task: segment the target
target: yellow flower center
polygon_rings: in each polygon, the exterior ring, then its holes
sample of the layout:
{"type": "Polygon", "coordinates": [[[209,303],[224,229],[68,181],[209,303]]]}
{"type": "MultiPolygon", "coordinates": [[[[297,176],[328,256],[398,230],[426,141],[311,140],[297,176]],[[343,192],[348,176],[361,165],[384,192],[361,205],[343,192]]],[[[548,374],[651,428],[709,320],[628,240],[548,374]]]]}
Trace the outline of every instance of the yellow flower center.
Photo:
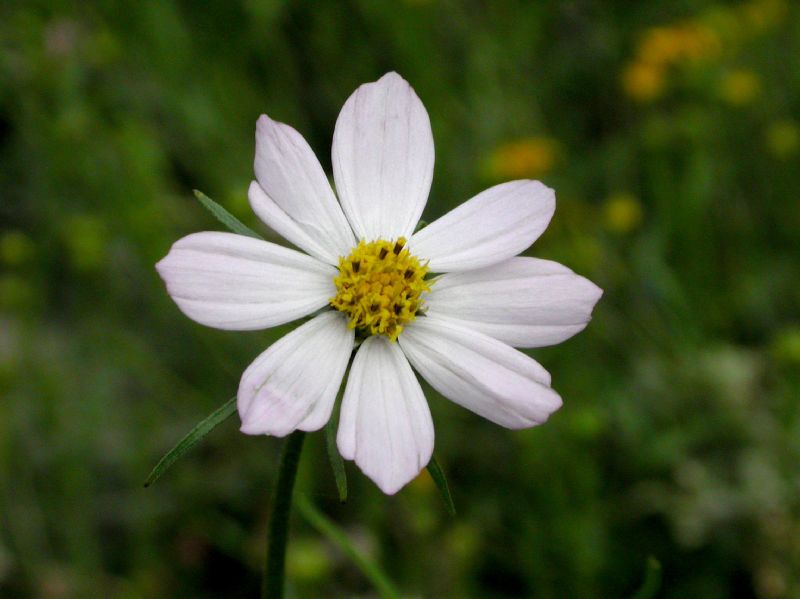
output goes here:
{"type": "Polygon", "coordinates": [[[349,325],[350,329],[359,329],[368,335],[382,334],[395,341],[406,323],[413,321],[422,304],[421,294],[430,290],[429,283],[424,279],[429,267],[423,264],[405,248],[406,239],[401,237],[394,241],[378,240],[367,243],[362,239],[349,256],[339,258],[339,274],[334,279],[338,294],[329,300],[332,307],[348,315],[350,319],[349,325]]]}

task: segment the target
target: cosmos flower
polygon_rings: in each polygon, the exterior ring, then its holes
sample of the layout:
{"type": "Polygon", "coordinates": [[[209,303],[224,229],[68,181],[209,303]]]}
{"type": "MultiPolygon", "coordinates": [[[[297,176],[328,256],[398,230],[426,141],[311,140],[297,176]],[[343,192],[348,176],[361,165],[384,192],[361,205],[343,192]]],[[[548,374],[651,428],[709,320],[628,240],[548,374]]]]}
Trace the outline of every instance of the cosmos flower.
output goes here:
{"type": "Polygon", "coordinates": [[[542,424],[562,403],[544,367],[514,347],[539,347],[561,342],[584,328],[602,291],[594,284],[553,261],[518,256],[542,234],[555,211],[554,192],[538,181],[520,180],[494,185],[415,233],[428,197],[434,166],[434,146],[428,114],[410,85],[395,72],[360,87],[347,100],[336,122],[331,159],[338,199],[309,145],[296,130],[262,115],[257,122],[255,175],[249,190],[250,205],[263,222],[303,252],[258,239],[224,232],[200,232],[178,240],[157,267],[170,295],[187,316],[204,325],[229,330],[265,329],[306,317],[312,317],[269,347],[244,372],[237,395],[243,433],[284,436],[295,430],[314,431],[327,424],[352,354],[352,362],[342,401],[336,445],[344,459],[352,460],[388,495],[397,492],[429,463],[434,445],[434,428],[429,408],[414,370],[446,398],[506,428],[519,429],[542,424]]]}

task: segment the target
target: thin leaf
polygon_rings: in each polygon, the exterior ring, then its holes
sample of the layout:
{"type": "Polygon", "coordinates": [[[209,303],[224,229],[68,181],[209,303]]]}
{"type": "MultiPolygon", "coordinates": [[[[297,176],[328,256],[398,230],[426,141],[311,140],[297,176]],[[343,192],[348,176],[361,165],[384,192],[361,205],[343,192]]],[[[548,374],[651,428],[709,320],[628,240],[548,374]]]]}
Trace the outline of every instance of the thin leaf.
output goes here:
{"type": "Polygon", "coordinates": [[[295,500],[299,512],[315,529],[339,547],[353,562],[358,569],[371,581],[379,595],[385,599],[400,599],[400,595],[388,578],[377,565],[365,558],[355,547],[343,531],[314,506],[304,496],[297,496],[295,500]]]}
{"type": "Polygon", "coordinates": [[[218,425],[230,416],[236,411],[236,397],[228,401],[195,426],[183,439],[161,458],[153,469],[145,482],[143,486],[148,487],[162,476],[167,469],[184,454],[207,435],[218,425]]]}
{"type": "MultiPolygon", "coordinates": [[[[325,427],[325,433],[326,447],[337,488],[340,502],[345,504],[348,494],[346,472],[343,460],[336,445],[336,432],[338,428],[338,409],[334,409],[325,427]]],[[[355,353],[355,348],[351,353],[345,373],[336,398],[336,404],[340,405],[352,363],[355,353]]]]}
{"type": "Polygon", "coordinates": [[[219,204],[198,190],[194,190],[194,195],[207,210],[224,225],[233,232],[239,234],[259,239],[263,239],[260,235],[245,225],[219,204]]]}
{"type": "Polygon", "coordinates": [[[447,511],[451,516],[455,516],[456,512],[454,504],[445,475],[434,456],[432,456],[428,465],[427,464],[427,469],[434,481],[446,506],[447,511]]]}
{"type": "Polygon", "coordinates": [[[660,563],[656,558],[651,556],[647,560],[644,580],[638,591],[633,595],[632,599],[653,599],[659,590],[661,585],[662,573],[662,568],[660,563]]]}
{"type": "Polygon", "coordinates": [[[346,503],[348,493],[346,473],[344,463],[336,445],[336,419],[332,416],[326,425],[325,429],[326,445],[329,459],[333,472],[338,492],[340,503],[346,503]]]}

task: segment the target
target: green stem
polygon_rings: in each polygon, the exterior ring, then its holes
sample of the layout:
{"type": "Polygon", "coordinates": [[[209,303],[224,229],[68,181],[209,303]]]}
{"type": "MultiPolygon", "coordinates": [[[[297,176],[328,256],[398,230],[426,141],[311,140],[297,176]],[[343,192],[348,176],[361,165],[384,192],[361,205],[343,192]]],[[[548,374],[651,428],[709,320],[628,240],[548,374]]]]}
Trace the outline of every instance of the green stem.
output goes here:
{"type": "Polygon", "coordinates": [[[303,431],[296,431],[288,437],[283,447],[280,459],[280,467],[272,504],[272,513],[270,518],[267,542],[267,550],[265,570],[262,587],[261,599],[282,599],[284,595],[285,561],[293,489],[305,435],[303,431]]]}
{"type": "Polygon", "coordinates": [[[359,552],[341,529],[318,510],[302,495],[298,497],[297,506],[302,516],[316,529],[339,547],[354,563],[373,584],[379,596],[385,599],[399,599],[400,595],[388,578],[377,565],[368,560],[359,552]]]}

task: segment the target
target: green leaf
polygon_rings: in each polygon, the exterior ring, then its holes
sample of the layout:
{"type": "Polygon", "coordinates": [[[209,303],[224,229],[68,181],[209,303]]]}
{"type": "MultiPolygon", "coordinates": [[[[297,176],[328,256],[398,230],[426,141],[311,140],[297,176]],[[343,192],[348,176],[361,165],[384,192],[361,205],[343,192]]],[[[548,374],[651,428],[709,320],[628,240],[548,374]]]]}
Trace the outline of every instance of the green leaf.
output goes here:
{"type": "Polygon", "coordinates": [[[427,464],[427,469],[434,481],[446,506],[447,511],[451,516],[455,516],[456,512],[454,504],[445,475],[434,456],[432,456],[428,465],[427,464]]]}
{"type": "MultiPolygon", "coordinates": [[[[346,472],[343,460],[336,445],[336,432],[338,428],[338,416],[339,410],[335,409],[325,427],[325,433],[326,447],[329,459],[333,472],[338,492],[340,502],[345,504],[348,494],[346,472]]],[[[336,404],[340,407],[346,383],[355,353],[354,350],[350,356],[346,370],[336,398],[336,404]]]]}
{"type": "Polygon", "coordinates": [[[326,445],[329,459],[333,472],[338,492],[340,503],[346,503],[348,493],[346,473],[344,463],[336,445],[336,433],[337,427],[336,418],[332,415],[325,428],[326,445]]]}
{"type": "Polygon", "coordinates": [[[236,411],[236,397],[228,401],[195,426],[181,441],[165,454],[152,470],[143,486],[148,487],[162,476],[167,469],[184,454],[207,435],[218,425],[230,416],[236,411]]]}
{"type": "Polygon", "coordinates": [[[234,233],[259,239],[263,239],[260,235],[245,225],[219,204],[198,190],[194,190],[194,195],[207,210],[224,225],[234,233]]]}
{"type": "Polygon", "coordinates": [[[632,599],[653,599],[656,595],[661,586],[662,572],[662,568],[660,563],[656,558],[651,556],[647,560],[644,580],[640,588],[632,597],[632,599]]]}
{"type": "Polygon", "coordinates": [[[385,599],[400,599],[400,595],[388,578],[377,565],[365,558],[355,547],[343,531],[314,506],[303,496],[297,496],[295,501],[299,512],[315,529],[339,547],[352,561],[358,568],[372,583],[379,596],[385,599]]]}

